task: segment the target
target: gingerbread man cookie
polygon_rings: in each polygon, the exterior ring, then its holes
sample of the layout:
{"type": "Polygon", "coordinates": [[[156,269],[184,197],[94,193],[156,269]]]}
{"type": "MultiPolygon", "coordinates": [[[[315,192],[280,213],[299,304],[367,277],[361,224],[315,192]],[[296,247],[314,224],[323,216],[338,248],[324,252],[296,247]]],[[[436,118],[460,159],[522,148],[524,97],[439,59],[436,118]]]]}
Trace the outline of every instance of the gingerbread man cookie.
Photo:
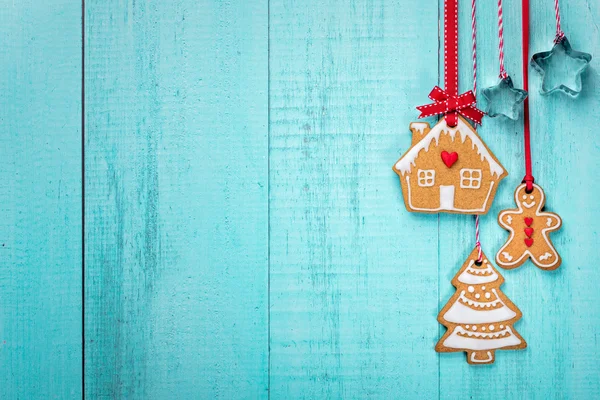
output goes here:
{"type": "Polygon", "coordinates": [[[496,255],[496,261],[498,265],[506,269],[511,269],[519,267],[529,258],[537,266],[542,269],[551,270],[558,268],[561,263],[561,258],[551,242],[548,234],[559,229],[562,224],[561,218],[555,213],[542,211],[545,203],[545,196],[541,187],[533,183],[532,193],[527,193],[526,184],[522,184],[515,190],[515,202],[518,208],[501,211],[498,217],[498,221],[501,226],[510,232],[509,238],[496,255]]]}

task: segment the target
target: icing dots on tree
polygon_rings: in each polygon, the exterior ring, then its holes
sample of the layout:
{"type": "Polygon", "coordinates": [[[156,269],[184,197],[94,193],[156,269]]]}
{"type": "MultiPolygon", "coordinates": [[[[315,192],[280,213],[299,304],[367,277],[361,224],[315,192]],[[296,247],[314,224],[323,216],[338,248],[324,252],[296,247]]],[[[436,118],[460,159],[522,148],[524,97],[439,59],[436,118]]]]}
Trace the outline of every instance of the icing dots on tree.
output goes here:
{"type": "Polygon", "coordinates": [[[428,123],[416,122],[411,124],[412,138],[411,148],[396,162],[393,169],[399,176],[406,208],[412,212],[435,213],[486,214],[490,208],[499,183],[507,175],[506,171],[482,140],[472,126],[463,117],[458,117],[456,126],[450,127],[445,119],[441,119],[432,129],[428,123]]]}
{"type": "Polygon", "coordinates": [[[524,349],[527,345],[525,341],[513,327],[514,323],[520,319],[522,315],[519,309],[499,290],[504,280],[483,254],[482,265],[477,265],[478,249],[475,248],[451,282],[458,289],[438,315],[438,321],[448,329],[439,341],[435,348],[437,352],[454,352],[463,351],[467,353],[467,363],[472,364],[492,364],[495,359],[495,351],[500,349],[505,350],[524,349]]]}
{"type": "Polygon", "coordinates": [[[561,218],[555,213],[543,211],[545,203],[545,195],[540,186],[534,184],[531,192],[527,194],[526,184],[522,184],[515,190],[515,202],[518,208],[501,211],[498,217],[498,223],[510,233],[508,240],[496,254],[496,261],[498,265],[506,269],[511,269],[519,267],[528,259],[541,269],[552,270],[558,268],[561,263],[561,259],[549,237],[549,233],[560,229],[562,222],[561,218]]]}

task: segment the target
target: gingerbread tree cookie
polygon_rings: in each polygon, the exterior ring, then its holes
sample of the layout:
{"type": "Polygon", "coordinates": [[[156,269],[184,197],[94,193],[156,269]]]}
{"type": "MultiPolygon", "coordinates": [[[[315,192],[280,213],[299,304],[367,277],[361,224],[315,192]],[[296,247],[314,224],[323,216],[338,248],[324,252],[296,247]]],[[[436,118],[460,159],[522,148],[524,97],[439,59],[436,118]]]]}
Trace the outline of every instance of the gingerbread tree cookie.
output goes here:
{"type": "Polygon", "coordinates": [[[472,364],[490,364],[494,362],[496,350],[524,349],[527,345],[524,340],[513,327],[514,323],[520,319],[522,315],[520,311],[502,292],[499,287],[503,284],[504,279],[492,265],[484,254],[481,264],[477,263],[479,249],[475,248],[451,282],[458,289],[438,315],[438,321],[448,329],[434,349],[438,352],[454,352],[463,351],[467,352],[467,363],[472,364]]]}
{"type": "Polygon", "coordinates": [[[541,269],[552,270],[558,268],[561,263],[561,259],[550,239],[548,234],[559,229],[562,224],[561,218],[555,213],[542,211],[545,203],[545,195],[540,186],[534,184],[531,193],[527,193],[526,184],[522,184],[515,190],[515,202],[518,208],[501,211],[498,217],[498,221],[501,226],[510,232],[509,238],[496,255],[496,261],[498,265],[506,269],[511,269],[519,267],[528,259],[541,269]]]}

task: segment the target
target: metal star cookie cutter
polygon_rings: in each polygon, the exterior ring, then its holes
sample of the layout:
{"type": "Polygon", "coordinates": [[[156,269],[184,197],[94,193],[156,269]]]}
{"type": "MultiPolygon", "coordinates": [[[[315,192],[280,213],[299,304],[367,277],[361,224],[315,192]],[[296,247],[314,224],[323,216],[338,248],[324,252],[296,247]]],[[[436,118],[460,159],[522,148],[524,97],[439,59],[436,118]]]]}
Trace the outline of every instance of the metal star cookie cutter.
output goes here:
{"type": "Polygon", "coordinates": [[[482,94],[485,101],[484,111],[491,117],[504,116],[512,120],[517,120],[523,102],[527,96],[527,91],[516,88],[515,89],[511,78],[507,75],[505,78],[501,79],[499,83],[495,85],[482,90],[482,94]]]}
{"type": "Polygon", "coordinates": [[[587,67],[592,58],[591,54],[573,50],[567,38],[563,37],[553,46],[552,50],[534,54],[531,60],[531,65],[542,75],[541,95],[547,95],[556,92],[562,92],[574,98],[578,96],[582,89],[581,75],[587,67]]]}

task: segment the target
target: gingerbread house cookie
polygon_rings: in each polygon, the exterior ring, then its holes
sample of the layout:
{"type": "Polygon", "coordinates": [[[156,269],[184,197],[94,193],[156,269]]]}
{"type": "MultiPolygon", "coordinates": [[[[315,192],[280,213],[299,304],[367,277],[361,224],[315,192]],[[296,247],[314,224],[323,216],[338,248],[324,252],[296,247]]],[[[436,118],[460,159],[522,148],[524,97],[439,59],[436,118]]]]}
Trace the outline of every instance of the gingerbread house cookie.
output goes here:
{"type": "Polygon", "coordinates": [[[449,127],[444,117],[432,128],[426,122],[413,122],[410,126],[412,133],[412,146],[396,163],[393,168],[400,178],[405,205],[409,212],[438,213],[483,214],[487,213],[491,205],[499,183],[508,173],[485,144],[471,125],[460,116],[456,127],[449,127]]]}

